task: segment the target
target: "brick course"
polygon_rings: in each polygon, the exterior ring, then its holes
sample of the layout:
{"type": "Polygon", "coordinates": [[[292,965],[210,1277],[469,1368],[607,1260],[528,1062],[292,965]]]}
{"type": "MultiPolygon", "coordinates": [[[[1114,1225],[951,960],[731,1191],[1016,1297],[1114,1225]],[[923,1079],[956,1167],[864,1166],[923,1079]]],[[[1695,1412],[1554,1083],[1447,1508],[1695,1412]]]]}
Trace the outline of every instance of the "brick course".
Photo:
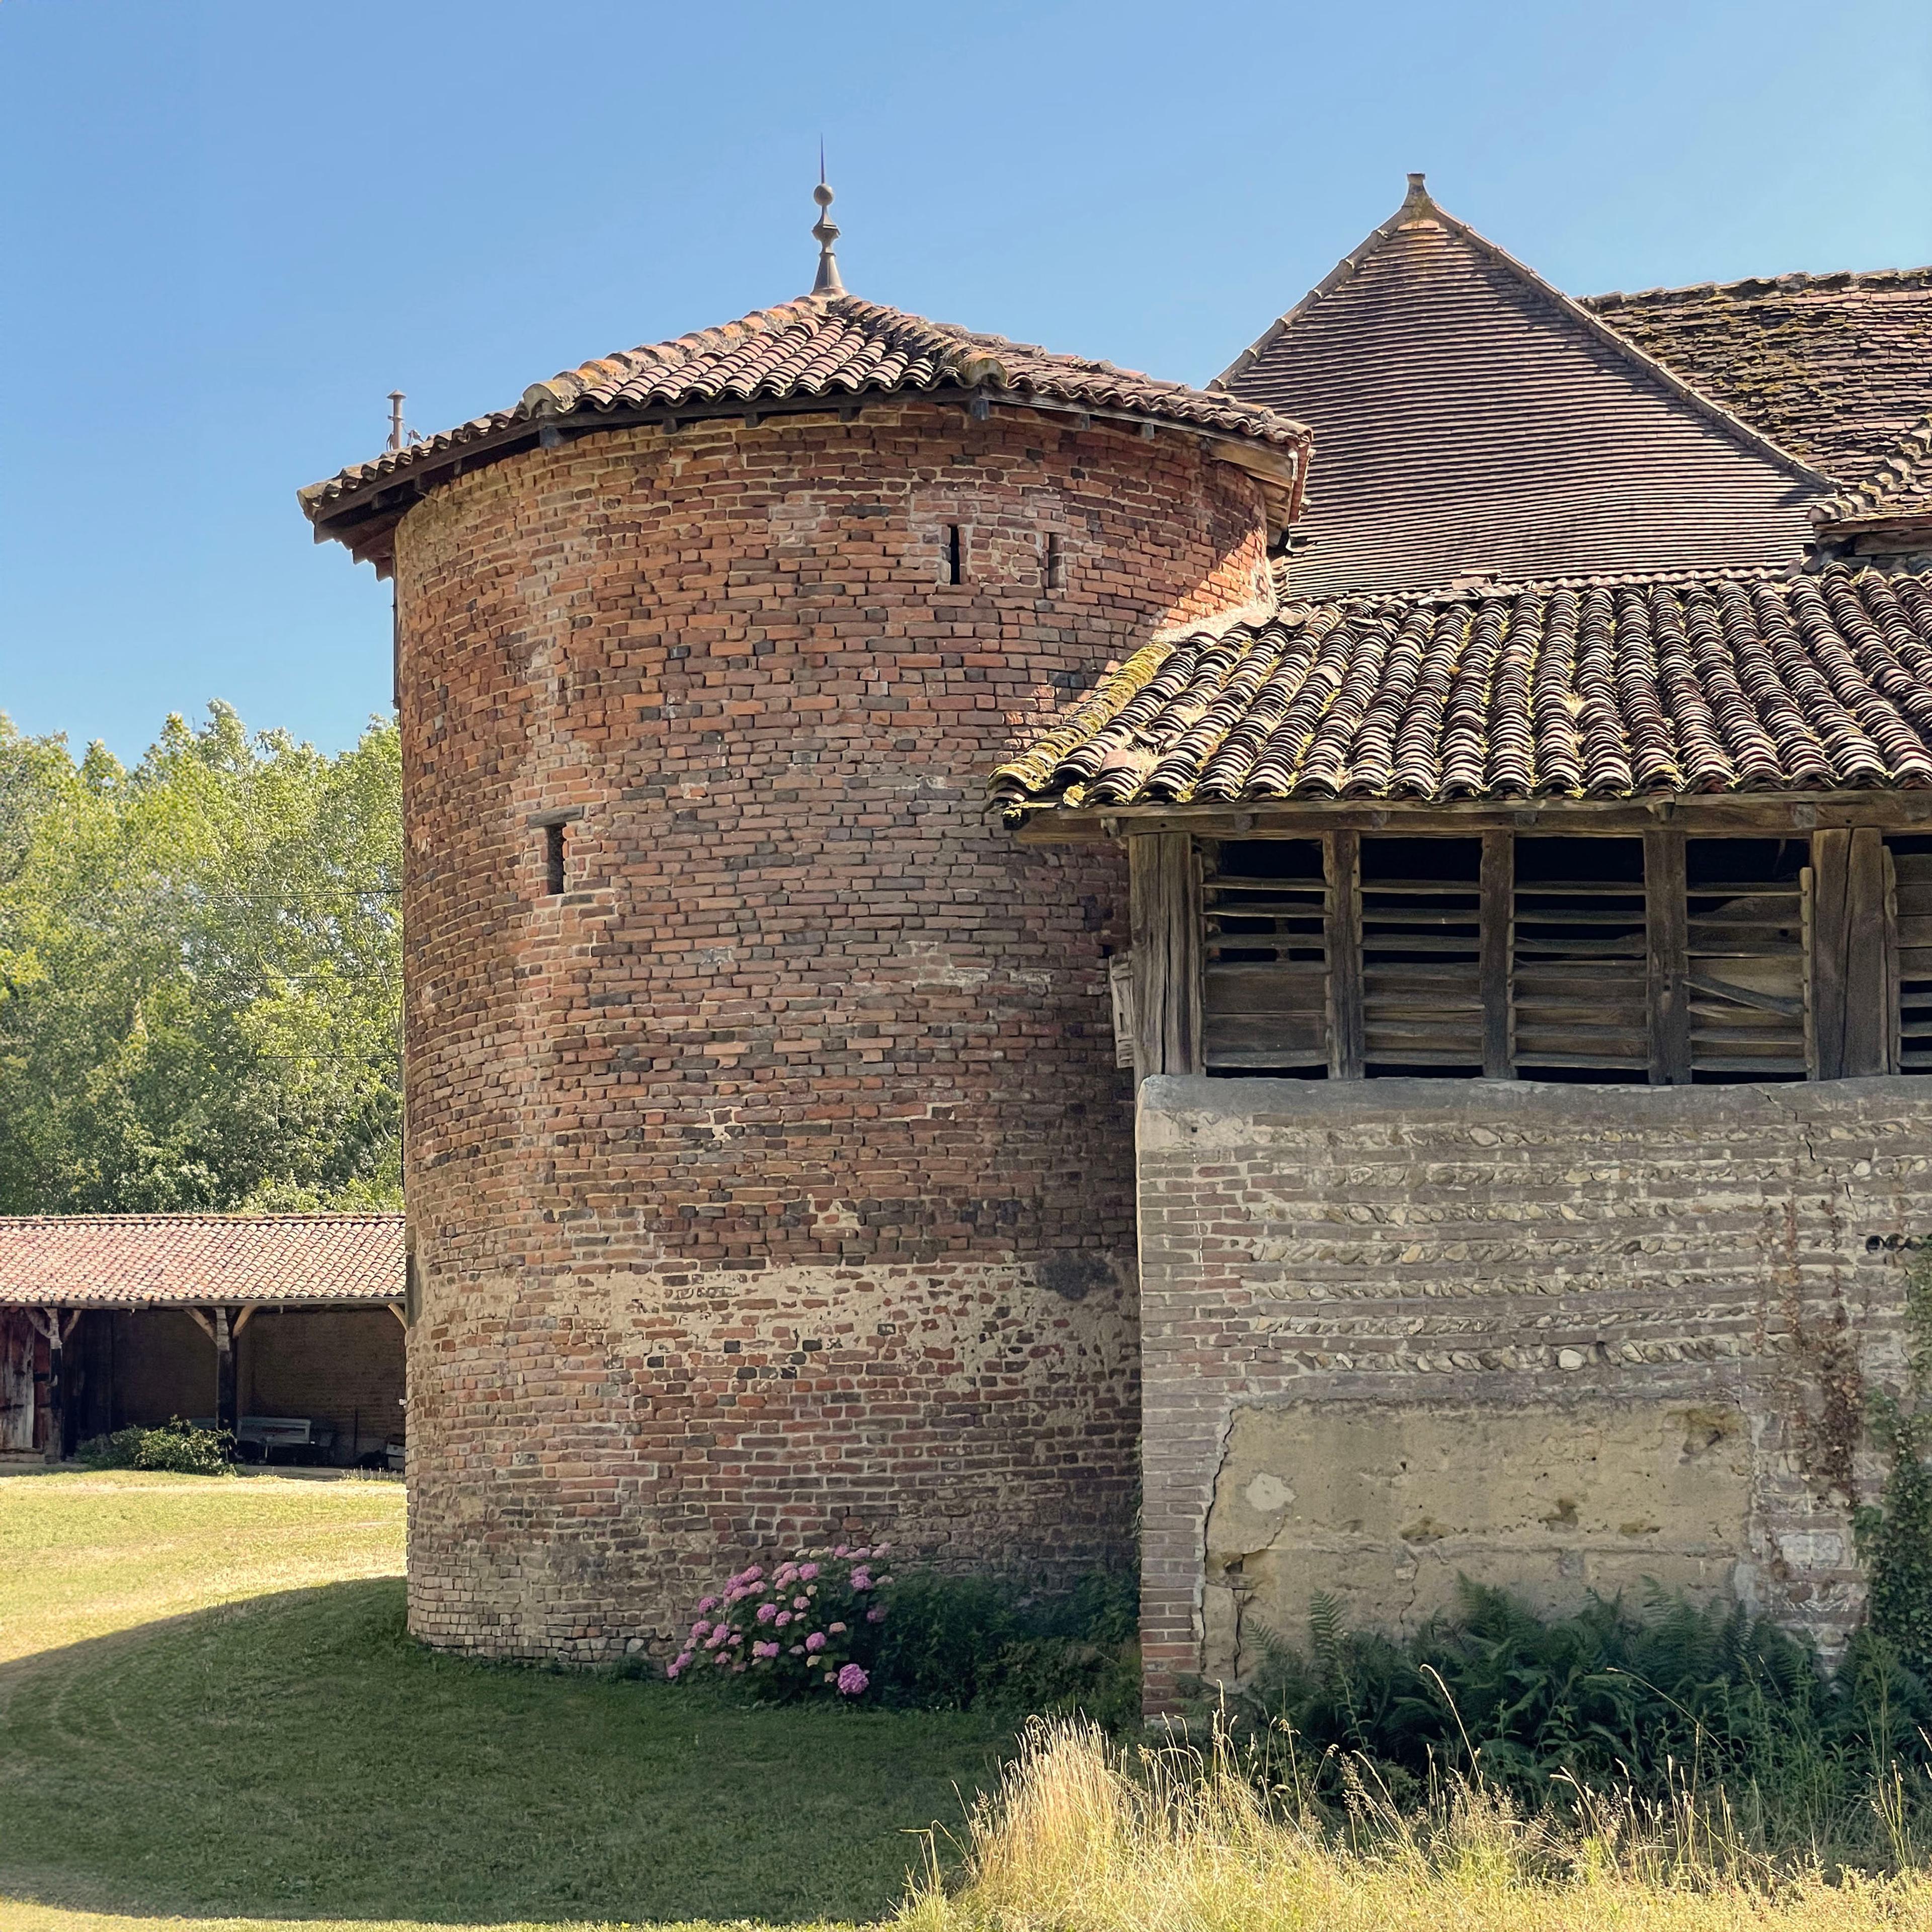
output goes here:
{"type": "Polygon", "coordinates": [[[1212,616],[1267,594],[1258,486],[1185,436],[907,403],[829,417],[617,430],[502,460],[439,488],[397,531],[400,692],[405,747],[408,1192],[422,1310],[411,1333],[411,1624],[433,1642],[496,1653],[589,1659],[662,1645],[704,1585],[746,1552],[860,1523],[946,1562],[1064,1574],[1130,1549],[1138,1422],[1129,1076],[1114,1067],[1104,962],[1126,943],[1124,869],[1114,850],[1021,848],[988,816],[982,780],[1064,700],[1160,627],[1212,616]],[[567,812],[565,892],[548,891],[545,816],[567,812]],[[964,582],[946,581],[952,527],[962,532],[964,582]]]}
{"type": "Polygon", "coordinates": [[[1748,1509],[1726,1564],[1736,1594],[1834,1646],[1856,1620],[1862,1594],[1848,1531],[1852,1491],[1870,1490],[1878,1470],[1858,1440],[1862,1387],[1900,1379],[1903,1251],[1932,1225],[1931,1094],[1914,1077],[1768,1085],[1655,1088],[1404,1079],[1335,1083],[1156,1078],[1142,1085],[1138,1130],[1145,1473],[1142,1627],[1150,1708],[1168,1707],[1178,1676],[1236,1670],[1241,1612],[1294,1631],[1306,1613],[1306,1574],[1257,1598],[1246,1562],[1231,1571],[1209,1547],[1209,1512],[1228,1503],[1226,1453],[1238,1413],[1311,1403],[1354,1413],[1382,1408],[1392,1433],[1421,1407],[1502,1415],[1546,1408],[1552,1468],[1586,1454],[1584,1420],[1664,1405],[1732,1406],[1746,1424],[1748,1509]]]}

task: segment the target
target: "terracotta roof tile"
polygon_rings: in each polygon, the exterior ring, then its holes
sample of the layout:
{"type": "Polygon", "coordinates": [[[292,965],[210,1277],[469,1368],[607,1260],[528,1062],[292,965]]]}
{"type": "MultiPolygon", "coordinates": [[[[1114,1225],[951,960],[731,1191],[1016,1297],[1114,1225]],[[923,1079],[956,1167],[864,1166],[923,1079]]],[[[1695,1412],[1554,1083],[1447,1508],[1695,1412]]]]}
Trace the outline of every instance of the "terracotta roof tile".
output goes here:
{"type": "Polygon", "coordinates": [[[404,1282],[404,1220],[400,1214],[288,1215],[199,1214],[0,1216],[0,1304],[51,1306],[196,1305],[250,1303],[361,1304],[400,1300],[404,1282]]]}
{"type": "Polygon", "coordinates": [[[1286,605],[1271,619],[1150,644],[1100,683],[992,782],[1001,800],[1076,806],[1350,797],[1432,801],[1510,796],[1627,796],[1645,793],[1932,786],[1932,579],[1832,568],[1810,576],[1677,573],[1286,605]]]}
{"type": "Polygon", "coordinates": [[[340,472],[299,492],[304,510],[316,519],[340,500],[524,424],[587,414],[724,406],[956,389],[981,391],[994,400],[1043,400],[1268,445],[1299,448],[1309,437],[1304,428],[1269,407],[1088,360],[959,328],[842,294],[806,296],[725,325],[592,361],[527,388],[519,403],[340,472]]]}
{"type": "Polygon", "coordinates": [[[1846,483],[1860,483],[1886,461],[1900,440],[1920,426],[1932,407],[1932,266],[1902,270],[1781,277],[1586,298],[1584,306],[1694,386],[1726,404],[1779,444],[1846,483]]]}

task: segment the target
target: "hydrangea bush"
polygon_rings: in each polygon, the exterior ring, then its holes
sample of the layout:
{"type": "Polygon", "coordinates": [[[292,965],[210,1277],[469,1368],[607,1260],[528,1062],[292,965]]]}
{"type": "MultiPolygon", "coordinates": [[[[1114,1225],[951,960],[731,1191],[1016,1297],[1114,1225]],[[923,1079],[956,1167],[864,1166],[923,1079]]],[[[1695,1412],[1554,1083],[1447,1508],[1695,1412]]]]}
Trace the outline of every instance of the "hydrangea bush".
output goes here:
{"type": "Polygon", "coordinates": [[[873,1682],[882,1627],[890,1613],[893,1576],[884,1572],[891,1546],[882,1544],[803,1551],[769,1569],[755,1563],[728,1580],[718,1593],[702,1598],[685,1645],[665,1670],[668,1678],[747,1676],[760,1691],[775,1696],[821,1696],[853,1700],[864,1695],[873,1682]]]}

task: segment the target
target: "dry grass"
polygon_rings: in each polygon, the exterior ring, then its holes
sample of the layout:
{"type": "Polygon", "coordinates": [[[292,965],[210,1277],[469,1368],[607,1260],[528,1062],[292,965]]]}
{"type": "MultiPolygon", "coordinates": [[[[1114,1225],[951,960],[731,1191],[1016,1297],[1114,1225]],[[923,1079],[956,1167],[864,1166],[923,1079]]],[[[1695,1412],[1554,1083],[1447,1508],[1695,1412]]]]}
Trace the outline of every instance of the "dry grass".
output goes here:
{"type": "Polygon", "coordinates": [[[1832,1883],[1821,1870],[1775,1867],[1744,1849],[1738,1835],[1690,1802],[1642,1820],[1627,1807],[1597,1807],[1589,1828],[1574,1832],[1519,1817],[1489,1792],[1465,1789],[1420,1819],[1399,1817],[1361,1790],[1350,1822],[1339,1831],[1298,1811],[1292,1789],[1264,1799],[1224,1750],[1116,1752],[1094,1731],[1067,1725],[1035,1726],[998,1793],[976,1807],[966,1835],[964,1879],[949,1888],[930,1878],[900,1914],[899,1932],[1737,1932],[1775,1927],[1789,1932],[1865,1932],[1865,1928],[1932,1928],[1932,1883],[1922,1871],[1893,1880],[1847,1876],[1832,1883]]]}

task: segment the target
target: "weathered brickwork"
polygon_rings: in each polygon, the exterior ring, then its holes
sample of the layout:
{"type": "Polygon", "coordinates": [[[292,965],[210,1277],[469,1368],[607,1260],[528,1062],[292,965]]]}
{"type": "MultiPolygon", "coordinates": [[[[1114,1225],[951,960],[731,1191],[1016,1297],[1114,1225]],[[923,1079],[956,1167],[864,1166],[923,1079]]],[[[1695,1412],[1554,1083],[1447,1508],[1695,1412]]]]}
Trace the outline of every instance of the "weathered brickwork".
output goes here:
{"type": "Polygon", "coordinates": [[[1125,943],[1125,873],[1113,850],[1025,849],[988,818],[983,779],[1063,702],[1157,628],[1251,603],[1268,586],[1258,488],[1191,438],[911,403],[830,417],[613,431],[479,467],[414,507],[397,532],[400,694],[406,756],[408,1190],[421,1305],[411,1335],[411,1622],[429,1640],[500,1653],[595,1658],[661,1642],[704,1584],[749,1551],[858,1522],[945,1560],[1064,1574],[1129,1547],[1138,1427],[1129,1076],[1114,1067],[1105,960],[1125,943]],[[564,812],[565,891],[548,890],[555,836],[535,819],[564,812]]]}
{"type": "Polygon", "coordinates": [[[1331,1588],[1364,1620],[1398,1624],[1439,1604],[1459,1568],[1552,1604],[1593,1587],[1640,1592],[1642,1576],[1737,1596],[1835,1645],[1858,1612],[1849,1508],[1876,1478],[1858,1426],[1864,1388],[1899,1380],[1904,1246],[1932,1229],[1932,1098],[1915,1078],[1660,1089],[1492,1082],[1224,1082],[1162,1076],[1142,1085],[1138,1129],[1144,1433],[1144,1634],[1150,1706],[1169,1703],[1178,1676],[1234,1676],[1254,1662],[1252,1626],[1300,1630],[1311,1588],[1331,1588]]]}

